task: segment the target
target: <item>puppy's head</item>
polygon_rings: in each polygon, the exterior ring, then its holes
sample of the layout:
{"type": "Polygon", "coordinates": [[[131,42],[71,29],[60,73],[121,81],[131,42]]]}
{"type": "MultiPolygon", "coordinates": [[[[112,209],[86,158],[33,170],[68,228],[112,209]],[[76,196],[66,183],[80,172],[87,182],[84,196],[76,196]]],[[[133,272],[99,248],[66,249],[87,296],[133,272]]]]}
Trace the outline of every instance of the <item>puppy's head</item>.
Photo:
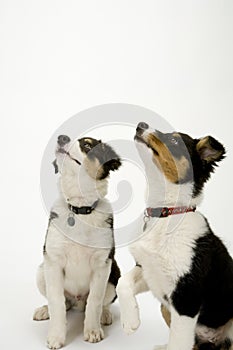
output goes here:
{"type": "Polygon", "coordinates": [[[85,137],[71,142],[71,140],[68,136],[64,135],[59,135],[57,142],[56,155],[56,159],[53,163],[55,168],[55,172],[59,172],[61,173],[66,170],[75,172],[83,166],[87,172],[92,178],[96,180],[100,180],[104,179],[109,176],[110,172],[116,170],[121,166],[121,162],[120,158],[114,150],[107,144],[93,138],[85,137]]]}
{"type": "Polygon", "coordinates": [[[208,136],[198,139],[194,139],[186,134],[176,132],[170,133],[163,133],[157,130],[150,128],[148,124],[142,122],[137,125],[135,140],[138,146],[142,159],[147,166],[150,161],[150,166],[154,166],[159,169],[159,171],[163,173],[167,180],[175,184],[180,184],[193,181],[194,185],[193,196],[198,195],[203,187],[204,183],[208,180],[218,162],[224,158],[225,153],[225,149],[222,144],[212,137],[208,136]]]}

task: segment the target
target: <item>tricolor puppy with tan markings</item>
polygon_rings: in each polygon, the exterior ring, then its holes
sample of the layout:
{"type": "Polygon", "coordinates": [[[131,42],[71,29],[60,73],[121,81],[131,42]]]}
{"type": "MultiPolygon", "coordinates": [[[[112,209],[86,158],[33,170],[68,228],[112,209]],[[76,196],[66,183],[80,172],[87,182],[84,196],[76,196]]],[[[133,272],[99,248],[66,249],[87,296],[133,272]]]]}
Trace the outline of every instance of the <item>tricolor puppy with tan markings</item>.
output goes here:
{"type": "Polygon", "coordinates": [[[114,150],[107,144],[92,138],[83,138],[72,142],[68,136],[60,135],[57,142],[56,159],[53,163],[55,167],[55,172],[59,172],[59,197],[53,206],[50,217],[44,248],[44,261],[38,270],[37,281],[39,290],[48,299],[48,304],[37,309],[34,314],[34,320],[44,320],[50,318],[47,344],[50,349],[57,349],[65,345],[66,333],[66,311],[74,306],[85,312],[84,329],[84,339],[92,343],[101,341],[104,336],[101,324],[108,325],[112,323],[112,318],[110,310],[110,306],[116,297],[115,287],[120,276],[120,271],[114,258],[113,215],[111,205],[105,197],[108,190],[108,179],[110,172],[118,169],[121,165],[121,160],[114,150]]]}
{"type": "Polygon", "coordinates": [[[131,245],[130,250],[135,259],[136,265],[133,270],[120,278],[117,289],[121,310],[121,320],[124,330],[129,334],[135,331],[140,323],[139,310],[135,295],[150,289],[162,304],[162,310],[167,322],[170,326],[170,333],[168,345],[156,346],[156,350],[192,350],[194,346],[196,350],[228,350],[233,348],[233,261],[223,243],[212,231],[206,219],[196,208],[200,203],[204,185],[219,162],[224,158],[225,152],[223,145],[211,136],[195,139],[183,133],[163,133],[150,127],[143,122],[138,124],[135,137],[135,142],[141,157],[144,163],[148,181],[148,195],[145,216],[144,234],[136,242],[131,245]]]}

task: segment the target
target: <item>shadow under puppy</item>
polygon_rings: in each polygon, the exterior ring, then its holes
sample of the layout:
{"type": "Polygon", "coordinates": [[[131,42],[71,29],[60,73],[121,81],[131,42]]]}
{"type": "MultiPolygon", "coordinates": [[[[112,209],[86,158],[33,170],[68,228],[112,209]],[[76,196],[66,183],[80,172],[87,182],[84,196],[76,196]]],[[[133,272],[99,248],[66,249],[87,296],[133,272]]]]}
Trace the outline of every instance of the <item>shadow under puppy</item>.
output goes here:
{"type": "Polygon", "coordinates": [[[109,201],[105,198],[108,188],[108,177],[111,171],[117,170],[121,165],[121,160],[114,150],[108,145],[92,138],[82,138],[73,142],[65,135],[60,135],[57,142],[55,166],[55,171],[61,173],[58,184],[59,190],[59,197],[51,210],[44,248],[44,260],[37,273],[37,282],[39,290],[48,299],[48,304],[37,309],[34,314],[34,320],[44,320],[50,318],[47,342],[48,348],[57,349],[64,345],[66,336],[66,310],[74,306],[85,312],[84,331],[84,340],[94,343],[102,340],[104,336],[101,324],[108,325],[112,323],[112,318],[109,308],[116,297],[115,287],[121,274],[114,257],[113,213],[109,201]]]}
{"type": "Polygon", "coordinates": [[[142,122],[137,127],[135,141],[146,170],[149,189],[145,217],[146,224],[144,233],[136,242],[131,245],[130,250],[136,261],[136,267],[124,276],[120,278],[117,289],[121,310],[121,320],[124,330],[129,334],[135,331],[140,323],[138,305],[134,295],[149,290],[161,301],[163,314],[170,327],[169,341],[167,346],[159,346],[155,349],[182,350],[192,350],[193,346],[199,350],[224,350],[233,349],[233,261],[223,243],[212,231],[205,217],[195,210],[201,200],[204,183],[208,180],[218,162],[224,158],[225,150],[221,143],[210,136],[199,139],[195,139],[183,133],[163,133],[142,122]]]}

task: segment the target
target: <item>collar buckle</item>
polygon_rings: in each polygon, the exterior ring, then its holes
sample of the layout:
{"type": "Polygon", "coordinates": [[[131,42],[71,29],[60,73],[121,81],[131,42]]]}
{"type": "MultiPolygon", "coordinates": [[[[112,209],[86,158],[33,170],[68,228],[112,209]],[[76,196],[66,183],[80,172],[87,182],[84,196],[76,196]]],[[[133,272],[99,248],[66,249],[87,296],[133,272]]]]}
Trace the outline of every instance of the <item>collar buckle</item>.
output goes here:
{"type": "Polygon", "coordinates": [[[165,208],[162,208],[160,217],[167,217],[172,214],[169,209],[168,207],[163,207],[165,208]]]}

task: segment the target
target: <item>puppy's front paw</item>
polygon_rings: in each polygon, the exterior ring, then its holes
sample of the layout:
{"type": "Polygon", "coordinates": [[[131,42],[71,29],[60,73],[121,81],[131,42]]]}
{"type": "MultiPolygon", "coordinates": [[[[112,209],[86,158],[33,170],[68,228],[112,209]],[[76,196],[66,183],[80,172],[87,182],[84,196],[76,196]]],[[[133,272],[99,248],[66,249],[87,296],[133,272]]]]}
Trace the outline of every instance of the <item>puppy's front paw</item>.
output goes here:
{"type": "Polygon", "coordinates": [[[131,309],[127,310],[125,309],[122,314],[121,320],[122,328],[124,329],[125,333],[129,335],[133,333],[137,330],[140,325],[140,321],[138,308],[136,304],[134,305],[136,306],[129,308],[131,309]]]}
{"type": "Polygon", "coordinates": [[[61,336],[55,336],[51,335],[51,336],[49,335],[47,339],[47,345],[49,349],[59,349],[64,346],[65,341],[65,337],[61,336]]]}
{"type": "Polygon", "coordinates": [[[104,340],[104,333],[102,329],[100,327],[99,329],[87,330],[84,331],[84,340],[89,342],[92,343],[100,342],[103,338],[104,340]]]}
{"type": "Polygon", "coordinates": [[[126,319],[121,321],[122,325],[123,328],[125,333],[129,335],[133,333],[137,330],[140,325],[140,321],[139,318],[131,319],[129,316],[127,320],[126,319]]]}
{"type": "Polygon", "coordinates": [[[58,349],[64,346],[65,342],[66,334],[66,328],[53,325],[55,326],[49,329],[47,340],[47,345],[49,349],[58,349]]]}
{"type": "Polygon", "coordinates": [[[44,320],[45,320],[49,319],[48,306],[46,305],[43,306],[36,309],[33,316],[33,320],[39,321],[44,320]]]}
{"type": "Polygon", "coordinates": [[[167,350],[167,345],[158,345],[156,346],[155,346],[154,350],[167,350]]]}

